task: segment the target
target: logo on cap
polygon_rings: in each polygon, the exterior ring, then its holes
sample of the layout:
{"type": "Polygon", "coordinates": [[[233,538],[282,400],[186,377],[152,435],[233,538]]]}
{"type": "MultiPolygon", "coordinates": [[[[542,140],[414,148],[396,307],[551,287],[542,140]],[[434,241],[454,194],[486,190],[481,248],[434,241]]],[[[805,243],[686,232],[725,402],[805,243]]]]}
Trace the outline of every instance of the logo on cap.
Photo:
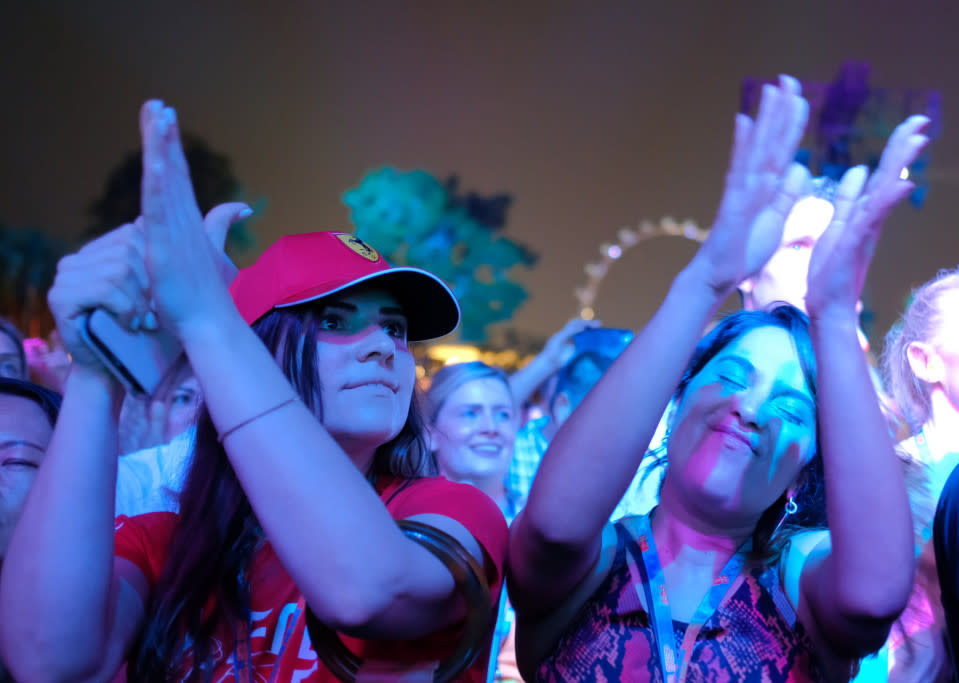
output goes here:
{"type": "Polygon", "coordinates": [[[341,242],[357,254],[370,261],[375,262],[379,260],[380,256],[376,250],[361,240],[350,234],[338,233],[335,235],[341,242]]]}

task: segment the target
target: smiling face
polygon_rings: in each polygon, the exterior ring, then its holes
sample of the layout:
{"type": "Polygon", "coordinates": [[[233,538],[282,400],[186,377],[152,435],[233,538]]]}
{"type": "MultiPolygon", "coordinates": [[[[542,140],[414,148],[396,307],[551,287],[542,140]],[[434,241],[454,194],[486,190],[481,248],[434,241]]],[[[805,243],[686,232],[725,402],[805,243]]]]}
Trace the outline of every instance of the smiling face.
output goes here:
{"type": "Polygon", "coordinates": [[[320,328],[316,339],[318,376],[320,385],[321,422],[346,452],[355,458],[368,458],[377,447],[390,441],[400,432],[409,414],[415,375],[415,363],[406,340],[406,318],[394,297],[378,289],[357,287],[323,299],[317,305],[316,315],[320,328]]]}
{"type": "Polygon", "coordinates": [[[516,414],[510,389],[499,378],[487,377],[469,381],[452,391],[441,406],[430,429],[431,448],[436,454],[441,473],[453,481],[478,483],[491,478],[500,482],[510,465],[517,428],[516,414]]]}
{"type": "Polygon", "coordinates": [[[52,426],[44,410],[32,400],[19,396],[1,394],[0,399],[0,560],[4,556],[27,493],[33,482],[52,435],[52,426]]]}
{"type": "Polygon", "coordinates": [[[813,457],[816,444],[816,414],[814,400],[806,381],[793,338],[786,330],[771,325],[751,329],[726,345],[690,381],[677,408],[668,445],[669,468],[663,486],[662,497],[707,516],[718,523],[753,524],[795,481],[799,472],[813,457]]]}

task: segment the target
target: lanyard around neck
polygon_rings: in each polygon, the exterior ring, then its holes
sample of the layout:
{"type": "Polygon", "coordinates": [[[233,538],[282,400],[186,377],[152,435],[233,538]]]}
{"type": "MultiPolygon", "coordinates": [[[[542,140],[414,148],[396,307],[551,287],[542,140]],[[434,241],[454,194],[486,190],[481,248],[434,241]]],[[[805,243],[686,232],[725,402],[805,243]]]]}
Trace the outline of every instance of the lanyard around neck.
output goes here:
{"type": "Polygon", "coordinates": [[[637,539],[645,572],[645,582],[639,572],[632,553],[627,552],[627,559],[637,593],[644,592],[665,683],[682,683],[685,679],[695,640],[707,619],[714,613],[741,572],[751,546],[751,541],[747,541],[729,560],[698,607],[684,634],[682,645],[677,653],[672,616],[667,595],[663,569],[656,548],[650,522],[650,514],[639,519],[639,535],[637,539]]]}

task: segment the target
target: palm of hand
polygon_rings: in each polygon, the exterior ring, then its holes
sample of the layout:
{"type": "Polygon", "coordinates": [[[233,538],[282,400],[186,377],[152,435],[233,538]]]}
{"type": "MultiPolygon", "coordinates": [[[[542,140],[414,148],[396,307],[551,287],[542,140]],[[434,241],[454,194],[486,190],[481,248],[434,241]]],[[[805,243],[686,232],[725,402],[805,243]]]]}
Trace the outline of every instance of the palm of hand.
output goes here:
{"type": "Polygon", "coordinates": [[[717,260],[717,279],[727,290],[759,271],[780,246],[785,218],[791,205],[799,195],[807,175],[797,167],[796,171],[791,171],[781,185],[779,177],[772,174],[744,178],[737,187],[727,187],[727,195],[717,217],[716,223],[707,240],[714,239],[713,248],[724,257],[717,260]],[[777,195],[786,194],[791,200],[776,203],[777,195]],[[728,209],[725,203],[728,196],[729,202],[728,209]]]}
{"type": "Polygon", "coordinates": [[[779,87],[765,86],[756,122],[743,115],[737,115],[732,155],[723,196],[717,216],[706,242],[697,254],[697,259],[706,264],[710,286],[719,294],[726,295],[743,280],[757,272],[773,254],[779,245],[785,220],[792,206],[804,190],[808,177],[806,170],[793,162],[808,116],[808,105],[801,96],[798,81],[782,76],[779,87]]]}
{"type": "Polygon", "coordinates": [[[843,175],[836,194],[834,217],[811,254],[807,285],[806,306],[811,315],[817,315],[829,308],[838,308],[848,313],[854,313],[879,236],[883,222],[894,206],[908,195],[914,185],[900,177],[901,171],[913,162],[929,139],[918,132],[929,122],[925,116],[913,116],[898,126],[887,143],[877,169],[870,178],[865,167],[854,167],[843,175]]]}
{"type": "Polygon", "coordinates": [[[141,116],[144,156],[142,211],[147,243],[146,262],[154,303],[162,323],[171,330],[178,331],[189,319],[209,317],[211,309],[230,303],[224,280],[233,270],[222,252],[229,225],[235,220],[249,214],[249,208],[243,203],[230,203],[214,208],[204,221],[196,202],[173,111],[155,100],[144,105],[141,116]]]}

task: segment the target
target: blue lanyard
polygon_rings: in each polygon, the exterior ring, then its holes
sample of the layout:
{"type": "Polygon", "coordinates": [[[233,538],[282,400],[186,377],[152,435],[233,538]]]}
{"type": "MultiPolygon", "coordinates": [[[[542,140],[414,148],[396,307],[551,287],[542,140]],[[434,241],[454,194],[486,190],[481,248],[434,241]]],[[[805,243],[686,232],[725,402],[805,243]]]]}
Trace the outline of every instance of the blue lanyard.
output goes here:
{"type": "Polygon", "coordinates": [[[747,541],[729,560],[698,607],[684,634],[682,644],[677,653],[672,619],[662,567],[656,548],[650,522],[650,515],[638,519],[640,526],[637,540],[642,556],[646,579],[642,578],[632,554],[627,552],[627,559],[637,593],[644,592],[665,683],[682,683],[685,679],[695,640],[704,623],[717,609],[741,572],[751,548],[751,541],[747,541]]]}

